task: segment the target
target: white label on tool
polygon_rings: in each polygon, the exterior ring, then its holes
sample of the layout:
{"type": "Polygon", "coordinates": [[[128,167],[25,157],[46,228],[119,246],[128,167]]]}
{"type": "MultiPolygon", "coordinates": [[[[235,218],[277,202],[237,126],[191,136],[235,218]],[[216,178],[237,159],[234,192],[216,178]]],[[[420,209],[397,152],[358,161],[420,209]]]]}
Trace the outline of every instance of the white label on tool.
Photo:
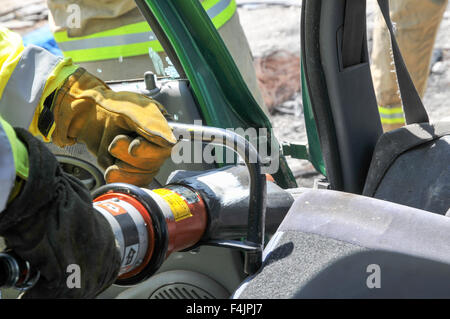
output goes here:
{"type": "Polygon", "coordinates": [[[139,244],[135,244],[135,245],[128,246],[125,248],[125,252],[124,257],[122,263],[121,272],[125,273],[126,272],[130,270],[134,267],[138,254],[139,248],[139,244]]]}

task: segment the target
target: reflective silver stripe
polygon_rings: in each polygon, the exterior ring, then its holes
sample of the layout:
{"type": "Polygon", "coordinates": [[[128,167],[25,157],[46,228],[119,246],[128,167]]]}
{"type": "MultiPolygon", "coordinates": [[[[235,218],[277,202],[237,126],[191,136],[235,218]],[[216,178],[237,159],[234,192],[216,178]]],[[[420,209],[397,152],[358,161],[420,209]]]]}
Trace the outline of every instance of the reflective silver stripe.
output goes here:
{"type": "Polygon", "coordinates": [[[380,117],[383,118],[391,119],[396,118],[402,118],[402,119],[404,118],[404,114],[402,113],[398,113],[386,114],[380,113],[380,117]]]}
{"type": "Polygon", "coordinates": [[[149,239],[145,221],[137,209],[132,205],[120,199],[107,199],[105,200],[94,203],[94,208],[101,213],[109,222],[118,241],[121,253],[122,261],[119,274],[127,273],[141,264],[147,253],[149,239]],[[122,209],[126,212],[121,213],[117,213],[118,209],[122,209]]]}
{"type": "Polygon", "coordinates": [[[94,208],[105,217],[112,229],[116,240],[119,247],[121,256],[121,260],[123,260],[125,253],[125,241],[123,232],[117,220],[112,216],[110,212],[103,208],[98,206],[98,202],[93,204],[94,208]]]}
{"type": "Polygon", "coordinates": [[[8,199],[10,192],[13,188],[16,174],[15,169],[14,160],[11,146],[8,138],[5,131],[4,132],[3,127],[0,122],[0,213],[5,209],[8,199]]]}
{"type": "Polygon", "coordinates": [[[0,115],[13,126],[23,127],[27,130],[31,123],[36,108],[41,98],[48,77],[61,59],[41,48],[33,45],[29,45],[25,49],[4,90],[3,95],[0,100],[0,115]]]}
{"type": "MultiPolygon", "coordinates": [[[[156,36],[153,32],[149,31],[150,32],[132,33],[123,35],[119,35],[102,37],[98,37],[85,39],[73,40],[58,42],[59,48],[63,51],[68,51],[99,48],[106,47],[119,46],[152,41],[157,40],[156,36]]],[[[229,6],[232,0],[222,0],[206,11],[211,20],[218,15],[229,6]]]]}
{"type": "Polygon", "coordinates": [[[113,36],[105,37],[92,38],[79,40],[75,40],[63,42],[59,42],[58,45],[62,51],[68,51],[84,49],[89,49],[105,47],[118,46],[126,45],[130,44],[147,42],[156,40],[156,37],[153,32],[143,32],[141,33],[134,33],[130,34],[113,36]]]}
{"type": "Polygon", "coordinates": [[[228,7],[232,0],[222,0],[206,11],[211,20],[212,19],[215,17],[228,7]]]}

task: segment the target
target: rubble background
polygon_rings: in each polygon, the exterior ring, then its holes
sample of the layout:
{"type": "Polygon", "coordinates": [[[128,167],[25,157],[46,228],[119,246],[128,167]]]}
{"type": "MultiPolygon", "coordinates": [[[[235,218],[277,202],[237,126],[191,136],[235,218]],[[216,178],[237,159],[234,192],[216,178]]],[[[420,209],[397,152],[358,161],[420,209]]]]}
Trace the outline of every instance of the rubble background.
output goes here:
{"type": "Polygon", "coordinates": [[[23,0],[19,1],[7,0],[2,0],[2,4],[0,8],[0,25],[15,31],[23,35],[31,31],[41,27],[47,24],[48,10],[45,0],[23,0]]]}
{"type": "MultiPolygon", "coordinates": [[[[306,134],[303,117],[300,80],[300,24],[301,0],[237,0],[239,14],[241,23],[248,39],[255,59],[255,68],[263,95],[270,112],[270,117],[276,135],[281,142],[307,143],[306,134]]],[[[423,100],[432,121],[441,120],[450,120],[450,110],[448,103],[450,95],[450,7],[448,5],[435,44],[435,53],[430,72],[427,92],[423,100]]],[[[2,0],[2,5],[0,9],[0,25],[5,26],[23,35],[47,24],[48,10],[44,0],[2,0]]],[[[288,158],[288,162],[296,176],[299,186],[311,187],[315,178],[320,177],[309,162],[288,158]]],[[[368,38],[370,50],[374,17],[377,6],[375,0],[368,0],[367,15],[368,38]]]]}

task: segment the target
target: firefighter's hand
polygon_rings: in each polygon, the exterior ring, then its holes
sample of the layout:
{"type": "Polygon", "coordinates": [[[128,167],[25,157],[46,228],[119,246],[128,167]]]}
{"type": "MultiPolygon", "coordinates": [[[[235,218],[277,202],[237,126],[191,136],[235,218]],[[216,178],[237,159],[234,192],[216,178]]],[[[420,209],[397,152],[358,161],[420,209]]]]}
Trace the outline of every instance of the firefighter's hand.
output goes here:
{"type": "Polygon", "coordinates": [[[165,148],[149,142],[141,137],[132,138],[126,135],[117,135],[109,146],[109,153],[117,159],[114,165],[109,166],[105,173],[105,178],[108,183],[121,182],[125,181],[134,185],[148,185],[158,172],[159,168],[170,155],[170,148],[165,148]]]}
{"type": "Polygon", "coordinates": [[[70,76],[56,94],[54,104],[55,128],[52,138],[53,142],[60,146],[64,146],[79,142],[85,143],[90,151],[96,155],[100,166],[107,170],[105,176],[107,182],[124,182],[140,186],[146,186],[158,171],[160,167],[169,156],[171,149],[177,141],[170,128],[165,117],[166,113],[163,107],[157,102],[143,95],[130,92],[114,92],[103,82],[81,68],[70,76]]]}

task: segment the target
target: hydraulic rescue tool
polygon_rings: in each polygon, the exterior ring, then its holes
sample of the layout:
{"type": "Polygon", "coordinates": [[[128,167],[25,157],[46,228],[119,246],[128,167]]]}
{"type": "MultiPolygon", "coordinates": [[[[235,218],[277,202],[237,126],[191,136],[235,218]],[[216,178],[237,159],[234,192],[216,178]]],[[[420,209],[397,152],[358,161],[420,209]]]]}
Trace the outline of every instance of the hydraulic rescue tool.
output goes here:
{"type": "MultiPolygon", "coordinates": [[[[254,147],[242,137],[228,130],[200,126],[170,123],[175,134],[191,141],[197,139],[203,142],[214,143],[231,148],[242,157],[246,165],[232,165],[217,169],[199,172],[185,171],[176,171],[169,177],[168,184],[160,188],[151,190],[121,183],[104,185],[93,192],[93,204],[96,211],[104,216],[109,223],[115,235],[121,254],[121,266],[116,284],[121,285],[134,285],[147,279],[155,273],[171,253],[192,248],[199,245],[212,245],[242,250],[245,257],[245,271],[249,274],[255,273],[261,265],[265,233],[273,233],[281,222],[294,200],[293,195],[277,186],[271,179],[261,172],[260,158],[254,147]]],[[[12,252],[0,253],[0,287],[12,287],[24,290],[32,286],[38,279],[38,274],[28,262],[23,261],[12,252]]]]}

